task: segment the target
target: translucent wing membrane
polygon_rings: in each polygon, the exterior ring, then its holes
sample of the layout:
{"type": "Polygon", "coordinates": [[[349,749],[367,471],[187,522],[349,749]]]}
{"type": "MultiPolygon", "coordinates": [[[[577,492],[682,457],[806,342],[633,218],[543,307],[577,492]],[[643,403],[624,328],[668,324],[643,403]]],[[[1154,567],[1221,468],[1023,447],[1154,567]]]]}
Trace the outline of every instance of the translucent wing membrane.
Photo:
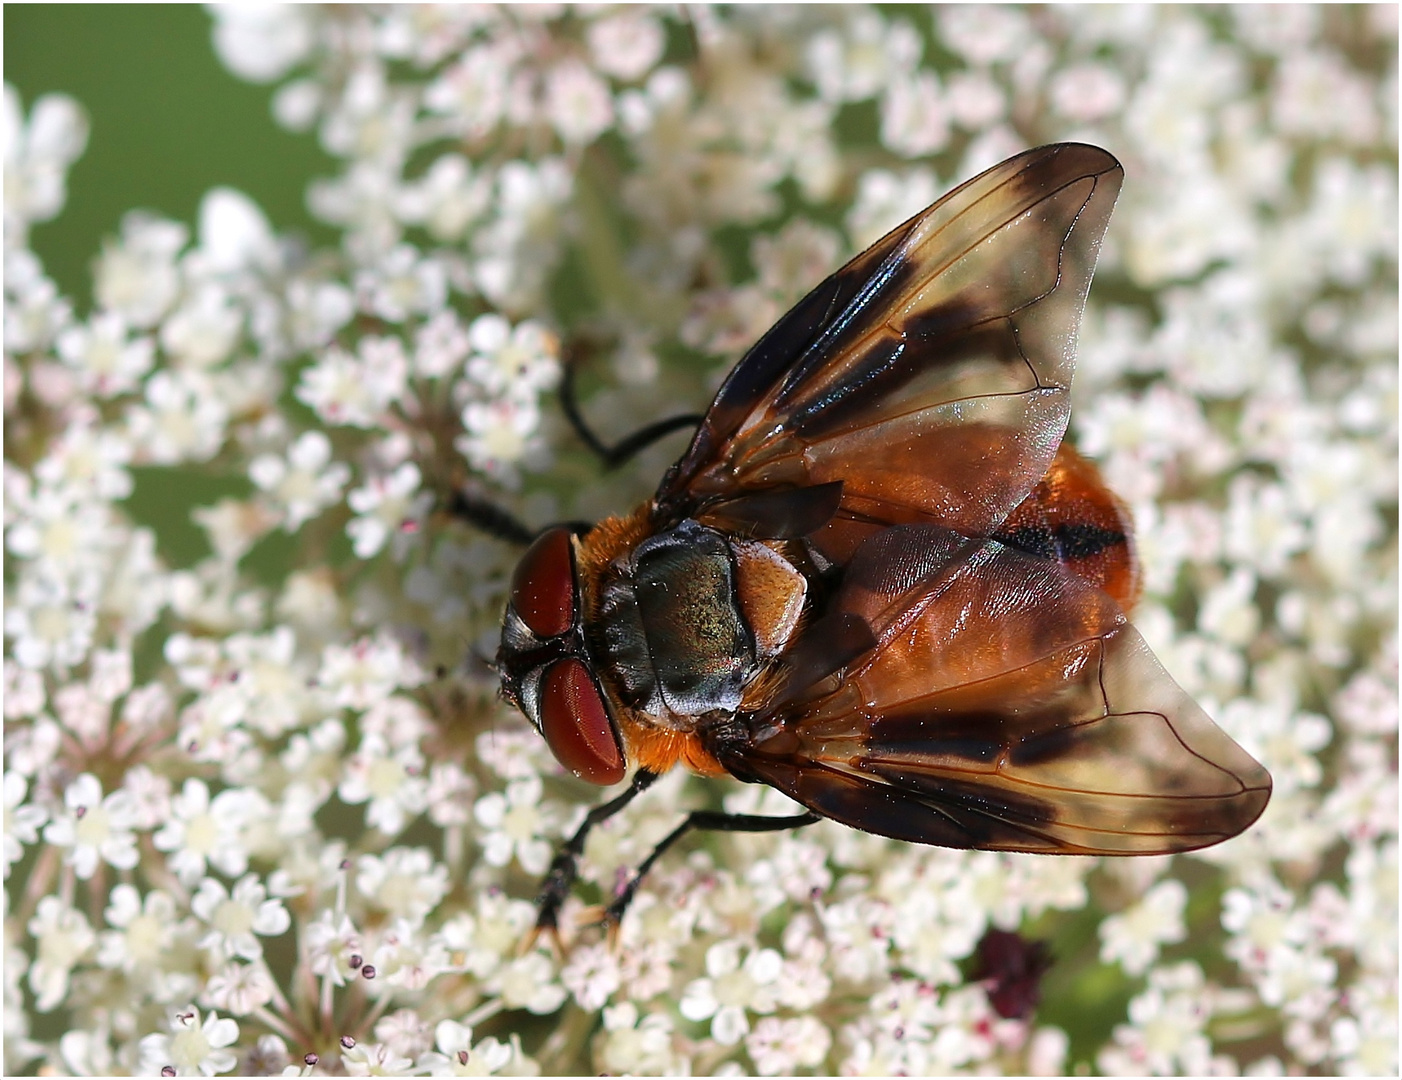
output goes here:
{"type": "Polygon", "coordinates": [[[837,679],[808,680],[807,692],[783,696],[758,713],[756,735],[743,754],[743,770],[822,814],[866,831],[942,846],[1090,854],[1143,854],[1192,850],[1236,835],[1258,817],[1270,796],[1270,778],[1264,769],[1222,732],[1170,678],[1110,597],[1058,562],[930,525],[889,528],[867,542],[853,559],[835,611],[865,620],[878,644],[837,679]]]}
{"type": "Polygon", "coordinates": [[[1112,156],[1089,145],[1061,144],[1027,152],[983,173],[884,238],[812,291],[751,350],[727,379],[688,451],[659,488],[658,505],[673,516],[724,517],[726,500],[763,491],[843,482],[839,519],[888,524],[933,520],[967,534],[988,535],[1028,493],[1050,466],[1066,425],[1076,331],[1100,242],[1123,172],[1112,156]]]}

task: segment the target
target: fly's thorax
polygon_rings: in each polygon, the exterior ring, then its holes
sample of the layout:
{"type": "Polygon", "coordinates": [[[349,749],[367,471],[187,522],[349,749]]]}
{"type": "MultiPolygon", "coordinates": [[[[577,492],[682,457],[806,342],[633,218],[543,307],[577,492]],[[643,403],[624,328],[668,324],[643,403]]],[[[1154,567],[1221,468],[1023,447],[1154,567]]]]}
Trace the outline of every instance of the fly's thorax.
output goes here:
{"type": "Polygon", "coordinates": [[[612,573],[601,584],[599,615],[591,629],[598,658],[626,706],[655,716],[696,717],[715,712],[733,712],[739,704],[743,685],[755,673],[756,653],[753,637],[740,614],[736,597],[734,556],[723,534],[689,519],[646,539],[611,567],[612,573]]]}
{"type": "Polygon", "coordinates": [[[610,564],[599,583],[597,610],[589,629],[590,649],[622,704],[676,729],[689,730],[704,719],[733,714],[740,707],[746,685],[787,642],[799,624],[808,587],[803,575],[780,554],[761,542],[738,539],[689,519],[644,540],[610,564]]]}

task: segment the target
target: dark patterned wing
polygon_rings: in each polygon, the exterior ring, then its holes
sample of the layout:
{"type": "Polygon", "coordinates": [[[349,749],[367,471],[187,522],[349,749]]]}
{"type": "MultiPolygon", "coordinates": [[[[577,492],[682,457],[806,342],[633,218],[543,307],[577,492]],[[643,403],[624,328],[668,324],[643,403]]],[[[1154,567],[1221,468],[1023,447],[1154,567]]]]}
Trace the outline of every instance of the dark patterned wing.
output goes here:
{"type": "Polygon", "coordinates": [[[1219,842],[1244,830],[1260,815],[1270,797],[1271,777],[1174,683],[1111,598],[1060,562],[932,525],[893,526],[867,541],[852,559],[829,620],[860,620],[877,644],[846,667],[773,682],[770,700],[754,704],[752,738],[724,748],[720,759],[737,776],[769,783],[816,812],[865,831],[948,847],[1089,854],[1146,854],[1185,851],[1219,842]]]}
{"type": "Polygon", "coordinates": [[[932,521],[971,535],[989,535],[1045,474],[1065,430],[1076,333],[1099,245],[1123,175],[1121,165],[1104,150],[1081,144],[1057,144],[1026,152],[986,171],[902,225],[814,289],[748,352],[724,383],[686,454],[664,479],[656,498],[663,517],[693,516],[709,524],[757,535],[789,535],[819,514],[799,510],[800,498],[779,493],[842,482],[837,518],[876,524],[932,521]],[[776,499],[772,529],[754,498],[760,492],[776,499]],[[744,498],[743,513],[731,513],[729,502],[744,498]]]}

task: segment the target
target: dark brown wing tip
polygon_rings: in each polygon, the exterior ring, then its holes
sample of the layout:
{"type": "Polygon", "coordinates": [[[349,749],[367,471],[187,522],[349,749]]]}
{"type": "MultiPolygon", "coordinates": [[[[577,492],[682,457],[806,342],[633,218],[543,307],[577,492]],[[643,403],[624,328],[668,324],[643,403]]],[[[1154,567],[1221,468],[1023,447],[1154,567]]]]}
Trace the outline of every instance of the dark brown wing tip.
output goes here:
{"type": "Polygon", "coordinates": [[[1230,807],[1223,812],[1224,834],[1220,840],[1230,839],[1243,833],[1259,820],[1269,803],[1273,790],[1273,781],[1268,771],[1253,759],[1254,770],[1241,778],[1244,790],[1230,800],[1230,807]]]}
{"type": "Polygon", "coordinates": [[[1115,156],[1101,147],[1092,144],[1077,142],[1050,143],[1030,150],[1019,156],[1041,160],[1057,159],[1058,169],[1070,174],[1101,176],[1111,174],[1123,175],[1123,166],[1115,156]]]}
{"type": "MultiPolygon", "coordinates": [[[[1094,194],[1087,200],[1103,208],[1103,218],[1095,214],[1102,230],[1120,190],[1124,176],[1124,167],[1114,155],[1100,147],[1083,143],[1056,143],[1033,149],[1010,160],[1004,166],[1012,166],[1019,181],[1040,188],[1047,193],[1087,179],[1095,180],[1094,194]]],[[[1094,244],[1098,248],[1098,236],[1094,244]]]]}

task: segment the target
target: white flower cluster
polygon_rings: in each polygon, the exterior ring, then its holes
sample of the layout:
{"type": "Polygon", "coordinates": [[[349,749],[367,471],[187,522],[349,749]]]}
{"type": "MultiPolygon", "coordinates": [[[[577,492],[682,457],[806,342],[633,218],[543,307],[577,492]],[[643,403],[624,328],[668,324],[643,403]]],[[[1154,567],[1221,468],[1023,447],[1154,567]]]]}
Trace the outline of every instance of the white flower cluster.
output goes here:
{"type": "MultiPolygon", "coordinates": [[[[214,47],[241,78],[276,83],[275,116],[338,156],[341,172],[308,187],[315,215],[344,232],[339,249],[309,252],[280,235],[245,195],[210,191],[194,227],[133,212],[96,258],[93,309],[77,312],[29,248],[29,226],[58,214],[87,126],[76,102],[5,95],[5,1062],[7,1071],[78,1074],[987,1073],[1395,1073],[1398,1067],[1397,614],[1397,7],[535,7],[225,7],[214,11],[214,47]],[[559,420],[552,397],[565,347],[588,368],[588,415],[620,432],[699,404],[743,348],[844,257],[985,166],[1028,146],[1065,138],[1105,145],[1128,169],[1083,327],[1073,433],[1135,511],[1147,587],[1136,621],[1175,677],[1274,774],[1275,794],[1262,820],[1239,839],[1191,856],[1120,861],[969,853],[899,844],[824,823],[794,834],[691,837],[657,864],[611,943],[589,928],[583,898],[564,905],[565,955],[529,940],[539,876],[595,794],[568,780],[468,653],[490,653],[513,551],[446,515],[456,491],[495,499],[534,524],[619,513],[650,492],[677,441],[606,477],[559,420]],[[166,530],[200,526],[208,552],[175,566],[166,530]],[[1025,945],[1020,962],[990,960],[988,933],[1025,945]]],[[[792,813],[777,793],[672,774],[588,838],[578,894],[605,901],[690,806],[792,813]]]]}

